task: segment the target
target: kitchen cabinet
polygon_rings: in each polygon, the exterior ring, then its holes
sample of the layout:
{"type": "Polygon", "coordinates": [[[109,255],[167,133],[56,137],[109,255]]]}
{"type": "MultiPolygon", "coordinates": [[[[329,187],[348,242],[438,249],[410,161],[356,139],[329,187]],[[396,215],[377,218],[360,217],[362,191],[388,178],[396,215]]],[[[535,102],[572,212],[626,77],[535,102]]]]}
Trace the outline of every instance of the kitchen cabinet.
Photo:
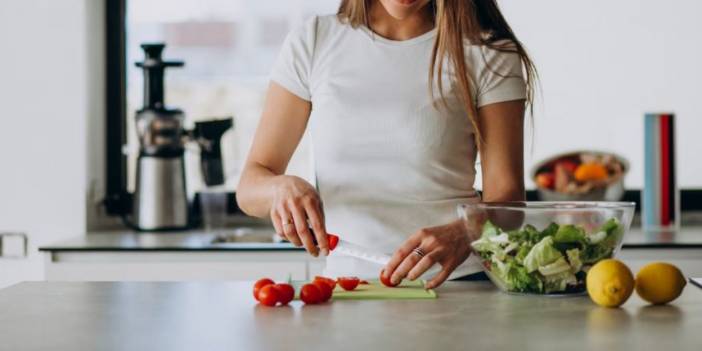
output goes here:
{"type": "Polygon", "coordinates": [[[214,235],[195,232],[177,233],[145,233],[117,232],[93,234],[40,248],[45,254],[45,276],[47,281],[189,281],[255,279],[265,276],[275,279],[286,279],[289,275],[292,279],[303,280],[320,274],[324,266],[323,260],[312,257],[303,250],[288,243],[273,242],[270,234],[261,237],[261,242],[237,242],[216,244],[214,235]]]}
{"type": "MultiPolygon", "coordinates": [[[[45,254],[45,276],[48,281],[159,281],[251,280],[266,276],[276,279],[285,279],[289,276],[296,280],[308,280],[322,273],[325,259],[312,257],[303,250],[288,243],[262,242],[244,242],[221,244],[213,244],[213,235],[194,233],[163,234],[122,232],[93,234],[40,248],[45,254]]],[[[627,237],[624,248],[618,256],[629,265],[634,273],[644,264],[654,261],[665,261],[675,264],[688,276],[702,277],[702,231],[694,228],[684,230],[677,238],[667,238],[665,242],[653,241],[634,229],[627,237]]]]}
{"type": "Polygon", "coordinates": [[[228,251],[207,251],[203,252],[185,251],[177,252],[159,251],[137,252],[71,252],[51,253],[46,255],[45,276],[47,281],[192,281],[215,280],[254,280],[264,276],[279,280],[288,279],[305,280],[322,273],[323,261],[309,256],[304,251],[296,252],[289,252],[277,250],[257,251],[230,250],[228,251]]]}

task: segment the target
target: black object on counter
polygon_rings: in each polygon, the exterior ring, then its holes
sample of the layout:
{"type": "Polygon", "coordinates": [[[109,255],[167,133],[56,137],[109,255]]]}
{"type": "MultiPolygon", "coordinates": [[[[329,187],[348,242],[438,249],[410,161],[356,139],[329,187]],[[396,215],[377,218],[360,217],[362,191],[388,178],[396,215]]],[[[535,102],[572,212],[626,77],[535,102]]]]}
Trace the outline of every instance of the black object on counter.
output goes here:
{"type": "Polygon", "coordinates": [[[200,146],[200,154],[201,170],[204,182],[207,186],[222,185],[225,181],[222,159],[221,146],[221,138],[225,132],[233,126],[233,118],[226,119],[200,122],[195,122],[195,127],[192,133],[194,138],[200,146]]]}

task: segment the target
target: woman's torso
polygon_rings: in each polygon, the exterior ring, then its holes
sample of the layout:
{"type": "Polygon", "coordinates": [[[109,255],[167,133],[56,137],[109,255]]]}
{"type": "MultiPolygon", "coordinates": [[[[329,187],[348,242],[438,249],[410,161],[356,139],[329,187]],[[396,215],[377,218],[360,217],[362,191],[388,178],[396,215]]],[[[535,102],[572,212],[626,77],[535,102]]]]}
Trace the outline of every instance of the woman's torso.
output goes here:
{"type": "MultiPolygon", "coordinates": [[[[476,149],[473,130],[463,106],[455,99],[449,73],[444,74],[444,93],[449,108],[441,107],[439,93],[429,94],[429,68],[435,35],[434,31],[406,41],[391,41],[373,34],[365,27],[353,28],[339,22],[336,16],[317,17],[306,40],[315,40],[309,47],[313,51],[304,77],[312,107],[309,125],[317,187],[323,203],[327,229],[346,240],[378,252],[392,253],[411,235],[422,228],[445,224],[457,219],[456,206],[461,203],[479,201],[474,188],[476,149]]],[[[354,275],[374,278],[381,269],[378,265],[334,254],[328,256],[326,274],[331,276],[354,275]]],[[[452,276],[458,276],[480,271],[476,261],[468,260],[452,276]]],[[[479,74],[470,78],[479,82],[479,74]]]]}

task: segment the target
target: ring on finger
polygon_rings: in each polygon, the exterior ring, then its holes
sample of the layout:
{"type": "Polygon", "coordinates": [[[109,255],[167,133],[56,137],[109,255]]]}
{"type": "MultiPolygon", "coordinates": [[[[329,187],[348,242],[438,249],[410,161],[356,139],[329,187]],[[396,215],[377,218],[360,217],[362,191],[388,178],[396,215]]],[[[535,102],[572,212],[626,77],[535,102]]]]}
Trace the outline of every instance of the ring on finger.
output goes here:
{"type": "Polygon", "coordinates": [[[425,256],[425,252],[419,247],[417,247],[413,249],[412,252],[421,258],[425,256]]]}

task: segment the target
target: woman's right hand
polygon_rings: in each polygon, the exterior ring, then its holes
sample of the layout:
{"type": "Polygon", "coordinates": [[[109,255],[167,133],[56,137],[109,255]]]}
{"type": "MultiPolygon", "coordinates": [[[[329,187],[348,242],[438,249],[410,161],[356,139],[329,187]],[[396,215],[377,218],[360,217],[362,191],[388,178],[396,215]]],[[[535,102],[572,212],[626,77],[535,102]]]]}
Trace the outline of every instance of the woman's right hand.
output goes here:
{"type": "Polygon", "coordinates": [[[324,217],[321,200],[317,192],[313,186],[303,179],[295,176],[281,175],[274,178],[274,191],[270,211],[270,216],[277,233],[285,238],[298,247],[304,246],[311,255],[317,257],[320,251],[325,257],[329,252],[324,217]],[[318,245],[314,243],[315,237],[318,245]]]}

